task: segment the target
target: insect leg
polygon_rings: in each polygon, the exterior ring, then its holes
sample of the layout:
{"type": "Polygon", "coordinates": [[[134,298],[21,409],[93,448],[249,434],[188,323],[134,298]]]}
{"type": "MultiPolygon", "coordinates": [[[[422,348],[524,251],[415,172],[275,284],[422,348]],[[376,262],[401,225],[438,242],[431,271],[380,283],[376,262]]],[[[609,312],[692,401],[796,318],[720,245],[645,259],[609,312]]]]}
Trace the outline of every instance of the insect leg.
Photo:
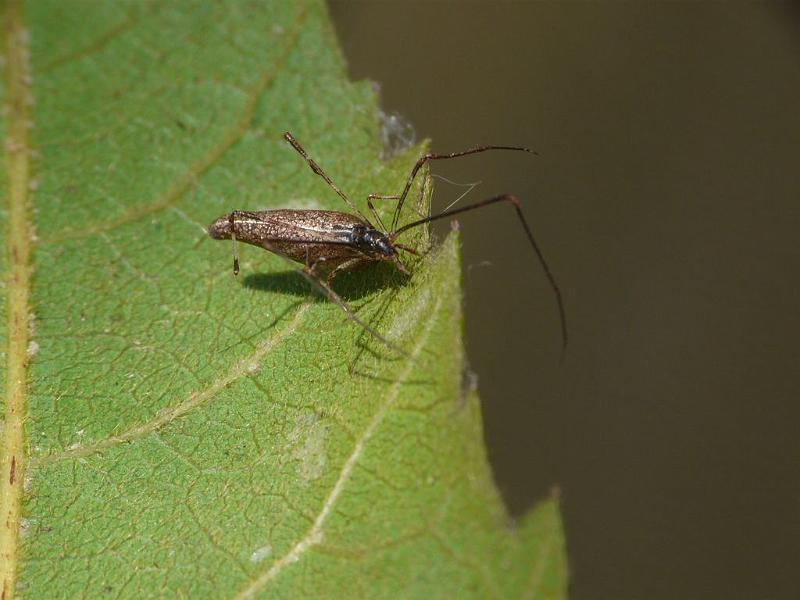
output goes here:
{"type": "Polygon", "coordinates": [[[330,281],[335,273],[341,269],[338,268],[354,261],[348,261],[336,268],[328,275],[327,282],[322,280],[314,270],[320,264],[324,262],[324,258],[316,261],[311,265],[298,270],[307,280],[323,292],[330,301],[336,304],[344,311],[348,318],[360,326],[378,340],[391,349],[405,356],[406,352],[380,334],[380,333],[357,316],[352,310],[330,286],[330,281]]]}
{"type": "Polygon", "coordinates": [[[561,291],[545,259],[541,250],[535,240],[531,229],[523,215],[519,200],[515,195],[503,194],[459,208],[444,211],[438,214],[405,225],[393,233],[392,240],[405,231],[432,221],[452,216],[456,214],[478,209],[495,203],[506,202],[512,204],[530,243],[541,265],[556,298],[560,318],[562,342],[562,361],[568,344],[568,334],[565,311],[561,291]]]}
{"type": "Polygon", "coordinates": [[[416,256],[420,256],[421,255],[419,251],[412,247],[402,244],[396,244],[398,243],[394,244],[396,248],[399,248],[416,256]]]}
{"type": "Polygon", "coordinates": [[[375,208],[369,196],[367,202],[368,207],[376,220],[378,224],[383,232],[387,232],[386,228],[379,214],[375,208]]]}
{"type": "Polygon", "coordinates": [[[313,172],[323,178],[326,182],[345,202],[351,209],[369,223],[369,221],[363,214],[339,188],[313,159],[309,157],[305,150],[290,132],[286,132],[283,137],[306,161],[313,172]]]}
{"type": "Polygon", "coordinates": [[[486,145],[472,148],[459,152],[444,154],[439,154],[429,153],[422,156],[417,162],[413,168],[407,180],[404,188],[399,198],[392,221],[392,232],[396,229],[403,204],[415,177],[422,166],[429,161],[455,158],[483,152],[491,150],[507,150],[522,151],[537,154],[535,151],[524,147],[508,146],[486,145]]]}
{"type": "Polygon", "coordinates": [[[233,272],[236,277],[239,273],[239,260],[238,253],[236,236],[235,231],[235,221],[236,211],[229,213],[228,219],[230,226],[231,237],[233,249],[233,272]]]}
{"type": "MultiPolygon", "coordinates": [[[[375,209],[372,200],[400,200],[401,196],[397,194],[388,195],[380,194],[369,194],[367,197],[367,204],[376,220],[380,225],[384,232],[388,232],[380,216],[375,209]]],[[[421,200],[425,193],[428,182],[431,179],[429,175],[425,180],[420,188],[418,204],[421,204],[421,200]]],[[[424,215],[417,210],[417,215],[421,217],[424,215]]]]}
{"type": "Polygon", "coordinates": [[[338,265],[328,274],[326,279],[328,284],[330,285],[335,277],[338,273],[346,271],[352,269],[358,265],[370,261],[366,261],[360,258],[353,258],[355,259],[348,260],[338,265]]]}

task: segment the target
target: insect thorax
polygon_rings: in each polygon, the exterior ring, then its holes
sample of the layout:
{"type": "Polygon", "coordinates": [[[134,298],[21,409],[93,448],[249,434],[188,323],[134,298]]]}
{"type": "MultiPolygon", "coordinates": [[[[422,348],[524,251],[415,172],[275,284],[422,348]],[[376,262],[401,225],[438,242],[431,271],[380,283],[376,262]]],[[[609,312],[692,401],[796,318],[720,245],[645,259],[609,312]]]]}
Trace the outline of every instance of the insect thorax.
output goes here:
{"type": "Polygon", "coordinates": [[[378,258],[390,257],[395,254],[395,250],[388,237],[378,230],[371,228],[357,226],[353,228],[351,239],[353,244],[363,253],[378,258]]]}

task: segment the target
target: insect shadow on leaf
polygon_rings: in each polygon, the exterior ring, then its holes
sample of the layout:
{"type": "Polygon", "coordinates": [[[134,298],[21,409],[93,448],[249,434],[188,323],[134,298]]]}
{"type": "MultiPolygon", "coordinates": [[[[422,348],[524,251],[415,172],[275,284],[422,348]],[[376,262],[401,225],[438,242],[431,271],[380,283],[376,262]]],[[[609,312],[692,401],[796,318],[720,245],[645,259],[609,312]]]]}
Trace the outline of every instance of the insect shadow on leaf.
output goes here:
{"type": "MultiPolygon", "coordinates": [[[[213,239],[232,239],[234,252],[233,265],[234,275],[240,272],[236,240],[260,247],[304,266],[296,271],[343,310],[347,316],[384,345],[402,354],[406,352],[359,317],[332,286],[333,279],[338,275],[359,266],[375,263],[389,264],[407,277],[411,274],[399,252],[419,256],[421,250],[396,241],[404,233],[434,221],[499,203],[512,205],[556,298],[561,325],[563,359],[568,340],[565,312],[561,291],[544,257],[522,212],[519,198],[510,194],[502,194],[461,207],[449,209],[399,226],[402,209],[418,172],[429,161],[451,159],[492,150],[520,151],[536,154],[531,149],[517,146],[486,145],[448,154],[428,153],[419,158],[412,169],[400,194],[393,195],[371,194],[367,195],[367,205],[375,223],[365,215],[308,154],[291,133],[286,132],[283,137],[304,159],[312,171],[323,179],[339,196],[352,212],[304,209],[278,209],[259,211],[234,211],[215,220],[207,230],[213,239]],[[395,200],[396,204],[390,227],[386,227],[373,204],[373,200],[395,200]]],[[[281,280],[259,280],[266,289],[281,280]]],[[[376,286],[386,283],[376,278],[376,286]]]]}
{"type": "MultiPolygon", "coordinates": [[[[408,278],[387,264],[377,264],[370,272],[368,278],[354,270],[341,273],[332,285],[339,296],[346,301],[356,301],[375,292],[389,288],[398,288],[408,278]]],[[[248,288],[260,291],[294,295],[295,296],[308,296],[309,290],[317,291],[316,287],[309,282],[296,270],[271,273],[255,273],[246,275],[243,280],[243,285],[248,288]]],[[[327,300],[326,296],[317,295],[319,301],[323,302],[327,300]]]]}
{"type": "Polygon", "coordinates": [[[290,314],[295,310],[297,310],[303,303],[299,300],[292,303],[286,307],[265,327],[247,337],[238,340],[233,344],[222,349],[221,352],[226,352],[238,344],[245,342],[252,342],[257,338],[262,336],[265,332],[270,330],[285,319],[290,314]]]}

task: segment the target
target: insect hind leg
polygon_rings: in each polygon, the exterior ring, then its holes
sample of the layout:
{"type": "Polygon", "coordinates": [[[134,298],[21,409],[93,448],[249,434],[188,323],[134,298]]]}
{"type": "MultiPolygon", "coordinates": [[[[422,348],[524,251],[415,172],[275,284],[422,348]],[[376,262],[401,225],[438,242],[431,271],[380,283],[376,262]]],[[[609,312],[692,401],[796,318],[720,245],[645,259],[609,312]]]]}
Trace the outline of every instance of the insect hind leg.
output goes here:
{"type": "Polygon", "coordinates": [[[317,268],[326,261],[323,257],[304,267],[298,270],[309,282],[324,294],[327,298],[341,309],[349,319],[361,327],[371,335],[390,349],[395,351],[403,355],[407,354],[404,350],[386,338],[375,329],[357,316],[354,312],[332,288],[330,283],[334,275],[342,270],[353,261],[349,261],[338,266],[330,272],[324,281],[317,272],[317,268]]]}

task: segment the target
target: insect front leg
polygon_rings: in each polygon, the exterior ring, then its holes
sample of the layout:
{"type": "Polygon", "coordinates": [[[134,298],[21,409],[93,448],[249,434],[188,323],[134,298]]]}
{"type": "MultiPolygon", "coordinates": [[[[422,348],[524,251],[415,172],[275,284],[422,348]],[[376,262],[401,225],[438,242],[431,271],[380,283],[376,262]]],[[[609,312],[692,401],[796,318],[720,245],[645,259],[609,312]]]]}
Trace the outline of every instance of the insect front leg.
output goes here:
{"type": "Polygon", "coordinates": [[[385,200],[399,200],[400,196],[398,195],[389,195],[369,194],[367,197],[367,205],[373,216],[383,232],[388,232],[379,214],[373,205],[372,200],[376,199],[385,200]]]}
{"type": "Polygon", "coordinates": [[[395,247],[403,250],[412,254],[416,256],[420,256],[421,254],[418,250],[412,247],[408,246],[404,244],[394,243],[395,247]]]}
{"type": "Polygon", "coordinates": [[[427,223],[502,202],[509,204],[513,207],[532,248],[536,255],[555,296],[560,318],[562,339],[562,345],[561,360],[563,361],[568,342],[568,336],[566,316],[562,294],[553,274],[550,269],[539,246],[536,241],[529,225],[522,212],[520,202],[516,196],[509,194],[503,194],[462,207],[446,210],[438,214],[405,225],[394,232],[394,238],[406,231],[427,223]]]}
{"type": "MultiPolygon", "coordinates": [[[[384,232],[388,234],[389,232],[373,204],[372,200],[393,200],[398,202],[398,207],[402,202],[405,195],[395,194],[388,195],[382,194],[368,194],[367,199],[367,204],[376,221],[384,232]]],[[[423,206],[423,200],[429,183],[431,179],[430,174],[427,173],[423,182],[420,186],[417,202],[417,208],[414,209],[420,218],[426,216],[420,211],[419,207],[423,206]]]]}
{"type": "Polygon", "coordinates": [[[445,154],[428,153],[424,155],[417,161],[408,177],[397,204],[393,218],[391,227],[392,231],[396,230],[398,225],[399,219],[403,204],[414,180],[418,172],[426,162],[437,160],[443,160],[456,158],[492,150],[503,150],[522,151],[534,154],[538,154],[529,148],[513,146],[487,145],[474,147],[464,151],[445,154]]]}

